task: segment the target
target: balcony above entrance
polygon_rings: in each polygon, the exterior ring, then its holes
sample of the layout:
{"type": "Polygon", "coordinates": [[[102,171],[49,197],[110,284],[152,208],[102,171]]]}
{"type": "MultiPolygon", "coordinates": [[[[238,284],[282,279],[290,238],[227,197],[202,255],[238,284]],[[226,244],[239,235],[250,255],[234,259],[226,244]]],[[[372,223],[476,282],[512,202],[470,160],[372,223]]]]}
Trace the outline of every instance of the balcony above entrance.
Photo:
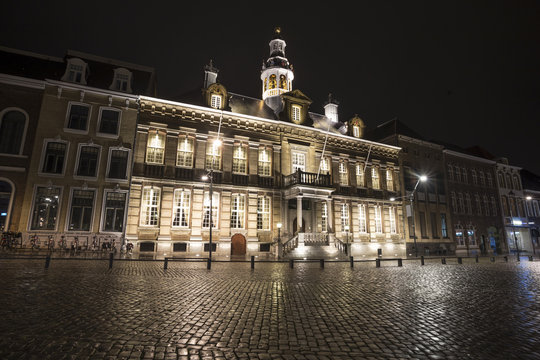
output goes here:
{"type": "Polygon", "coordinates": [[[285,188],[290,187],[296,185],[304,185],[318,187],[333,188],[332,180],[331,175],[325,174],[310,173],[299,170],[292,174],[285,176],[284,175],[283,184],[285,188]]]}

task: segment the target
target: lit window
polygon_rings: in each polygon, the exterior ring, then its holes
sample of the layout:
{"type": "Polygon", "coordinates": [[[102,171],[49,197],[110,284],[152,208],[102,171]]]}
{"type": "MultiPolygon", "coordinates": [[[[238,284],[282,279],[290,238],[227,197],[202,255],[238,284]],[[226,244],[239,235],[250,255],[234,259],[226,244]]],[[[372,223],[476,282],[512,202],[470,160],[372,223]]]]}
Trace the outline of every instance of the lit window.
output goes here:
{"type": "Polygon", "coordinates": [[[374,206],[374,214],[375,228],[375,232],[377,233],[381,233],[383,232],[382,221],[381,207],[379,206],[374,206]]]}
{"type": "Polygon", "coordinates": [[[97,168],[99,160],[100,152],[100,147],[93,145],[79,145],[79,151],[78,164],[76,174],[77,176],[90,177],[97,177],[97,168]]]}
{"type": "Polygon", "coordinates": [[[386,172],[386,176],[387,190],[392,191],[394,191],[393,172],[392,169],[387,169],[386,172]]]}
{"type": "Polygon", "coordinates": [[[129,149],[119,148],[109,148],[109,161],[107,178],[116,179],[126,180],[127,178],[128,161],[129,155],[129,149]]]}
{"type": "Polygon", "coordinates": [[[360,130],[359,126],[354,125],[352,128],[353,128],[353,136],[358,138],[359,136],[360,138],[360,130]]]}
{"type": "Polygon", "coordinates": [[[476,244],[475,230],[469,229],[468,228],[467,233],[469,241],[469,245],[471,246],[475,246],[476,244]]]}
{"type": "Polygon", "coordinates": [[[4,113],[0,120],[0,153],[7,154],[21,154],[24,134],[25,130],[27,117],[22,111],[11,110],[4,113]]]}
{"type": "Polygon", "coordinates": [[[73,189],[70,210],[70,219],[68,229],[70,231],[90,231],[91,229],[92,216],[94,203],[95,190],[91,190],[73,189]]]}
{"type": "Polygon", "coordinates": [[[67,123],[67,128],[73,130],[84,131],[88,131],[88,122],[90,110],[90,106],[83,104],[78,104],[70,103],[68,108],[67,123]]]}
{"type": "Polygon", "coordinates": [[[146,163],[151,164],[164,164],[165,139],[166,137],[164,133],[157,131],[152,131],[148,133],[147,149],[146,156],[146,163]]]}
{"type": "Polygon", "coordinates": [[[390,233],[392,234],[396,234],[397,232],[396,220],[395,209],[394,207],[389,207],[388,210],[388,214],[390,229],[390,233]]]}
{"type": "Polygon", "coordinates": [[[363,187],[365,186],[365,182],[364,165],[359,163],[357,164],[356,165],[356,178],[357,186],[359,187],[363,187]]]}
{"type": "Polygon", "coordinates": [[[367,233],[367,222],[366,209],[366,205],[364,204],[359,204],[359,232],[363,233],[367,233]]]}
{"type": "Polygon", "coordinates": [[[121,114],[121,111],[116,109],[102,108],[100,110],[100,116],[98,128],[98,133],[103,134],[116,136],[119,132],[119,126],[121,114]]]}
{"type": "Polygon", "coordinates": [[[203,220],[202,227],[208,229],[210,228],[210,220],[212,220],[212,228],[214,229],[218,227],[218,220],[219,198],[219,193],[213,192],[212,197],[212,203],[210,207],[210,199],[209,192],[204,192],[203,209],[203,220]],[[212,219],[210,219],[210,208],[212,209],[212,219]]]}
{"type": "Polygon", "coordinates": [[[258,196],[257,203],[257,230],[270,230],[270,216],[271,212],[270,203],[270,197],[264,196],[258,196]]]}
{"type": "Polygon", "coordinates": [[[38,186],[35,191],[30,230],[55,230],[56,226],[58,210],[61,192],[61,188],[53,186],[48,187],[44,186],[38,186]]]}
{"type": "Polygon", "coordinates": [[[62,174],[63,172],[66,153],[67,148],[67,144],[65,142],[47,141],[46,139],[46,145],[42,170],[43,173],[58,174],[62,174]]]}
{"type": "Polygon", "coordinates": [[[340,161],[339,164],[339,174],[340,184],[344,186],[348,186],[349,184],[348,175],[348,171],[347,162],[345,161],[340,161]]]}
{"type": "Polygon", "coordinates": [[[241,194],[233,194],[231,198],[231,214],[230,227],[233,229],[240,229],[244,228],[245,208],[245,196],[241,194]]]}
{"type": "Polygon", "coordinates": [[[233,173],[242,174],[246,174],[247,172],[247,152],[246,148],[247,147],[242,144],[238,144],[234,146],[233,153],[233,160],[232,169],[233,173]]]}
{"type": "Polygon", "coordinates": [[[221,109],[222,100],[222,96],[217,94],[212,94],[211,97],[211,107],[217,109],[221,109]]]}
{"type": "Polygon", "coordinates": [[[441,214],[441,233],[443,238],[447,238],[448,236],[447,226],[446,219],[446,214],[441,214]]]}
{"type": "Polygon", "coordinates": [[[322,202],[321,211],[321,231],[325,232],[328,228],[328,207],[326,202],[322,202]]]}
{"type": "Polygon", "coordinates": [[[375,189],[380,189],[379,173],[379,169],[377,167],[373,166],[371,170],[372,184],[372,188],[375,189]]]}
{"type": "Polygon", "coordinates": [[[292,121],[295,122],[300,122],[301,118],[301,107],[297,105],[292,105],[292,121]]]}
{"type": "Polygon", "coordinates": [[[208,141],[206,148],[206,164],[205,162],[206,169],[221,170],[221,147],[219,143],[215,141],[208,141]]]}
{"type": "Polygon", "coordinates": [[[349,205],[347,204],[341,204],[341,224],[342,232],[349,231],[350,231],[349,218],[349,205]]]}
{"type": "Polygon", "coordinates": [[[108,232],[123,232],[124,217],[126,201],[126,196],[127,192],[122,192],[109,190],[105,190],[105,197],[103,226],[102,230],[108,232]]]}
{"type": "Polygon", "coordinates": [[[301,171],[305,171],[305,154],[303,153],[297,152],[293,152],[292,155],[292,169],[293,173],[299,170],[301,171]]]}
{"type": "Polygon", "coordinates": [[[463,231],[463,229],[458,227],[455,232],[456,241],[458,246],[465,246],[465,241],[463,231]]]}
{"type": "Polygon", "coordinates": [[[173,204],[173,217],[174,215],[172,226],[175,227],[189,227],[190,202],[190,191],[182,189],[175,189],[174,193],[173,204]]]}
{"type": "Polygon", "coordinates": [[[320,172],[324,174],[329,174],[330,170],[329,159],[326,157],[322,157],[320,163],[320,172]]]}
{"type": "Polygon", "coordinates": [[[193,138],[187,137],[179,137],[178,142],[177,153],[176,166],[188,168],[193,168],[193,158],[194,142],[193,138]]]}
{"type": "Polygon", "coordinates": [[[263,147],[259,149],[258,164],[258,175],[263,176],[271,176],[271,150],[263,147]]]}
{"type": "Polygon", "coordinates": [[[141,202],[141,209],[140,224],[143,226],[158,226],[159,219],[159,215],[160,197],[161,191],[159,188],[149,187],[144,187],[143,190],[141,202]]]}

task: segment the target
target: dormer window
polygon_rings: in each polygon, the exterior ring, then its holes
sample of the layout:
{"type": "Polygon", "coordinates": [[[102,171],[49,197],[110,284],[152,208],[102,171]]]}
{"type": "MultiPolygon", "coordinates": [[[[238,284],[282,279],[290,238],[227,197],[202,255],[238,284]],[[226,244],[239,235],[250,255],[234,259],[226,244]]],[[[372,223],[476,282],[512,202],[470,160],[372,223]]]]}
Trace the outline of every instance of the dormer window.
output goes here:
{"type": "Polygon", "coordinates": [[[67,66],[66,71],[61,80],[66,81],[77,83],[84,84],[86,85],[87,65],[83,60],[76,58],[72,58],[67,60],[67,66]]]}
{"type": "Polygon", "coordinates": [[[301,107],[298,105],[292,105],[292,121],[295,122],[300,122],[301,118],[301,107]]]}
{"type": "Polygon", "coordinates": [[[354,125],[352,129],[353,129],[353,136],[358,138],[359,136],[360,138],[360,130],[359,126],[354,125]]]}
{"type": "Polygon", "coordinates": [[[132,77],[132,73],[128,70],[124,68],[118,68],[114,70],[114,76],[113,81],[110,87],[108,87],[112,90],[114,90],[131,93],[132,91],[131,87],[132,77]]]}
{"type": "Polygon", "coordinates": [[[212,94],[211,97],[211,107],[217,109],[221,109],[222,99],[221,95],[216,94],[212,94]]]}

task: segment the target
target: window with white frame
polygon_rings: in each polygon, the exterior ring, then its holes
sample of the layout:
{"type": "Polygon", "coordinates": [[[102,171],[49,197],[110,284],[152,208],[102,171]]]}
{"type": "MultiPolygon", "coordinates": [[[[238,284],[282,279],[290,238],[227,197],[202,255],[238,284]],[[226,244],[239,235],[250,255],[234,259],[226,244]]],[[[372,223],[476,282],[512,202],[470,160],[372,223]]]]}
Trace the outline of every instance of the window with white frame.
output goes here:
{"type": "Polygon", "coordinates": [[[459,211],[457,203],[457,200],[455,192],[452,191],[450,195],[451,197],[451,199],[452,209],[454,213],[458,213],[459,211]]]}
{"type": "Polygon", "coordinates": [[[375,206],[374,207],[374,216],[375,232],[378,233],[383,233],[382,218],[381,206],[377,206],[379,205],[375,206]]]}
{"type": "Polygon", "coordinates": [[[485,215],[488,216],[490,215],[489,206],[489,202],[488,197],[487,195],[483,195],[483,199],[485,215]]]}
{"type": "Polygon", "coordinates": [[[57,174],[63,174],[65,161],[67,152],[67,143],[62,141],[45,140],[45,150],[42,168],[42,173],[57,174]]]}
{"type": "Polygon", "coordinates": [[[340,161],[339,164],[339,177],[340,185],[344,186],[348,186],[349,184],[348,171],[348,165],[347,161],[340,161]]]}
{"type": "Polygon", "coordinates": [[[453,173],[453,166],[450,164],[448,164],[447,167],[447,171],[449,179],[449,180],[453,181],[454,180],[453,173]]]}
{"type": "Polygon", "coordinates": [[[108,169],[107,178],[113,179],[126,180],[127,176],[128,162],[130,150],[125,148],[109,148],[109,162],[108,169]]]}
{"type": "Polygon", "coordinates": [[[109,232],[123,232],[124,226],[124,218],[127,194],[125,191],[105,190],[104,201],[104,206],[102,227],[102,231],[109,232]]]}
{"type": "Polygon", "coordinates": [[[149,131],[148,136],[147,146],[146,153],[146,164],[156,164],[160,165],[164,163],[164,156],[165,148],[166,134],[162,132],[158,131],[149,131]]]}
{"type": "Polygon", "coordinates": [[[368,228],[367,227],[367,216],[366,205],[364,204],[360,204],[358,205],[359,213],[359,232],[363,233],[367,233],[368,228]]]}
{"type": "Polygon", "coordinates": [[[466,168],[464,166],[462,169],[462,178],[463,182],[467,184],[468,182],[468,173],[466,168]]]}
{"type": "Polygon", "coordinates": [[[94,203],[95,190],[89,189],[72,189],[71,205],[70,206],[68,229],[70,231],[90,231],[91,227],[94,203]]]}
{"type": "Polygon", "coordinates": [[[62,191],[61,187],[51,186],[37,186],[35,189],[34,200],[30,225],[30,230],[56,230],[58,212],[59,208],[61,192],[62,191]]]}
{"type": "Polygon", "coordinates": [[[358,187],[365,187],[365,180],[364,165],[360,163],[357,163],[356,166],[356,182],[358,187]]]}
{"type": "Polygon", "coordinates": [[[387,190],[392,191],[394,191],[393,171],[392,169],[391,169],[386,169],[386,180],[387,190]]]}
{"type": "Polygon", "coordinates": [[[514,189],[519,190],[521,190],[521,185],[519,179],[517,175],[513,175],[513,179],[514,189]]]}
{"type": "Polygon", "coordinates": [[[113,81],[110,87],[108,87],[112,90],[114,90],[131,93],[132,91],[131,87],[132,73],[128,70],[124,68],[118,68],[114,70],[114,76],[113,81]]]}
{"type": "Polygon", "coordinates": [[[233,151],[233,160],[232,169],[233,173],[240,174],[247,174],[247,147],[243,144],[235,144],[233,151]]]}
{"type": "Polygon", "coordinates": [[[84,177],[97,177],[98,166],[100,154],[100,146],[87,144],[79,144],[79,151],[77,165],[76,175],[84,177]]]}
{"type": "Polygon", "coordinates": [[[0,153],[17,155],[22,154],[22,150],[27,123],[27,115],[21,111],[14,109],[5,109],[0,119],[0,153]]]}
{"type": "Polygon", "coordinates": [[[448,237],[448,233],[446,219],[446,214],[442,213],[441,214],[441,234],[443,238],[447,238],[448,237]]]}
{"type": "MultiPolygon", "coordinates": [[[[534,215],[536,217],[540,217],[540,209],[539,202],[536,200],[533,201],[534,215]]],[[[492,200],[494,203],[494,198],[492,197],[493,200],[492,200]]],[[[494,212],[495,214],[495,211],[494,212]]]]}
{"type": "Polygon", "coordinates": [[[143,188],[141,203],[141,207],[140,224],[143,226],[159,226],[160,205],[160,201],[161,189],[152,186],[148,186],[143,188]]]}
{"type": "Polygon", "coordinates": [[[342,232],[350,231],[349,214],[349,205],[345,203],[341,204],[341,224],[342,232]]]}
{"type": "Polygon", "coordinates": [[[455,175],[455,179],[457,182],[461,182],[461,171],[459,167],[457,166],[454,167],[455,175]]]}
{"type": "Polygon", "coordinates": [[[506,187],[503,174],[500,171],[498,174],[498,179],[499,185],[501,188],[505,188],[506,187]]]}
{"type": "Polygon", "coordinates": [[[469,245],[471,246],[475,246],[476,244],[476,240],[475,231],[473,229],[469,229],[467,230],[467,234],[469,241],[469,245]]]}
{"type": "Polygon", "coordinates": [[[215,141],[208,140],[206,148],[206,155],[205,168],[208,170],[212,169],[215,170],[221,170],[221,147],[219,142],[215,141]]]}
{"type": "Polygon", "coordinates": [[[305,160],[305,153],[299,152],[292,152],[292,171],[293,173],[299,171],[297,170],[304,171],[305,171],[305,165],[306,167],[305,160]]]}
{"type": "Polygon", "coordinates": [[[470,195],[471,194],[467,193],[466,192],[465,197],[466,213],[470,215],[472,215],[472,205],[470,195]]]}
{"type": "Polygon", "coordinates": [[[390,231],[391,234],[396,234],[397,232],[396,213],[395,214],[396,209],[393,207],[389,207],[388,210],[388,215],[390,231]]]}
{"type": "Polygon", "coordinates": [[[217,109],[221,109],[222,100],[222,96],[218,94],[212,94],[211,97],[211,102],[210,106],[213,108],[217,109]]]}
{"type": "Polygon", "coordinates": [[[480,184],[481,186],[485,186],[485,175],[483,171],[479,171],[479,176],[480,184]]]}
{"type": "Polygon", "coordinates": [[[378,167],[374,166],[371,169],[372,187],[374,189],[380,189],[380,184],[379,171],[378,167]]]}
{"type": "Polygon", "coordinates": [[[98,133],[105,135],[113,136],[117,136],[119,133],[121,115],[121,111],[119,109],[107,108],[100,108],[100,116],[98,124],[98,133]]]}
{"type": "Polygon", "coordinates": [[[476,211],[477,215],[482,215],[482,208],[481,199],[479,194],[475,194],[476,211]]]}
{"type": "Polygon", "coordinates": [[[178,138],[176,166],[187,168],[193,168],[194,143],[194,139],[186,136],[182,136],[178,138]]]}
{"type": "Polygon", "coordinates": [[[493,181],[491,173],[486,173],[487,184],[489,187],[493,187],[493,181]]]}
{"type": "Polygon", "coordinates": [[[465,205],[464,200],[463,193],[459,192],[461,193],[458,193],[458,197],[459,213],[465,213],[465,205]]]}
{"type": "Polygon", "coordinates": [[[328,230],[328,207],[326,202],[322,202],[321,205],[321,231],[325,232],[326,231],[328,230]]]}
{"type": "Polygon", "coordinates": [[[258,196],[257,201],[257,230],[270,230],[271,207],[270,206],[270,197],[266,196],[258,196]]]}
{"type": "Polygon", "coordinates": [[[258,158],[258,175],[261,176],[271,176],[272,172],[271,151],[271,149],[265,147],[261,147],[260,149],[259,147],[258,158]]]}
{"type": "Polygon", "coordinates": [[[219,193],[213,192],[212,197],[212,203],[210,207],[210,196],[209,192],[205,192],[203,198],[203,220],[202,227],[208,229],[210,228],[210,211],[212,216],[212,228],[214,229],[218,227],[218,221],[219,199],[219,193]]]}
{"type": "Polygon", "coordinates": [[[301,118],[301,107],[297,105],[292,105],[292,121],[295,122],[300,122],[301,118]]]}
{"type": "Polygon", "coordinates": [[[87,64],[83,60],[76,58],[71,58],[67,60],[67,66],[66,71],[63,77],[62,76],[62,81],[66,81],[78,83],[82,84],[86,84],[86,76],[87,64]]]}
{"type": "Polygon", "coordinates": [[[79,103],[75,103],[69,102],[68,108],[66,128],[71,130],[75,130],[84,132],[88,131],[88,123],[90,112],[90,105],[79,103]]]}
{"type": "Polygon", "coordinates": [[[330,172],[330,162],[328,157],[322,157],[320,161],[320,173],[323,174],[329,174],[330,172]]]}
{"type": "Polygon", "coordinates": [[[465,240],[463,230],[461,227],[456,227],[455,234],[456,242],[458,246],[465,246],[465,240]]]}
{"type": "Polygon", "coordinates": [[[230,227],[233,229],[244,229],[245,209],[245,195],[241,194],[233,194],[231,197],[231,212],[230,227]]]}
{"type": "Polygon", "coordinates": [[[360,138],[360,127],[356,125],[353,125],[352,130],[353,128],[353,136],[358,138],[359,136],[360,138]]]}
{"type": "Polygon", "coordinates": [[[473,185],[478,185],[478,182],[477,173],[475,169],[471,169],[471,174],[473,185]]]}
{"type": "Polygon", "coordinates": [[[175,189],[173,199],[173,218],[172,227],[189,227],[190,203],[191,194],[190,190],[184,189],[175,189]]]}

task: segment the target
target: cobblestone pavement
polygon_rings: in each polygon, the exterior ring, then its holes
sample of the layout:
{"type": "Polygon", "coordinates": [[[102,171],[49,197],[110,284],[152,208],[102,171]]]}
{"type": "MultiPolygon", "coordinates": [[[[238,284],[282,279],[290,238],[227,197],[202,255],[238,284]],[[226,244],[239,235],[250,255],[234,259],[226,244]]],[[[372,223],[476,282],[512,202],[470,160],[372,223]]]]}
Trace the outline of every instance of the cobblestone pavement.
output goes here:
{"type": "Polygon", "coordinates": [[[287,263],[256,263],[253,271],[249,262],[215,263],[209,271],[204,263],[170,262],[168,269],[163,270],[163,262],[117,261],[110,270],[106,260],[52,260],[49,268],[45,269],[43,260],[0,260],[0,359],[360,359],[540,359],[540,261],[479,262],[469,259],[462,264],[450,261],[446,265],[433,261],[421,266],[415,262],[405,262],[402,268],[391,262],[384,262],[379,269],[372,263],[356,263],[352,270],[346,262],[327,263],[323,270],[318,263],[298,263],[291,269],[287,263]]]}

